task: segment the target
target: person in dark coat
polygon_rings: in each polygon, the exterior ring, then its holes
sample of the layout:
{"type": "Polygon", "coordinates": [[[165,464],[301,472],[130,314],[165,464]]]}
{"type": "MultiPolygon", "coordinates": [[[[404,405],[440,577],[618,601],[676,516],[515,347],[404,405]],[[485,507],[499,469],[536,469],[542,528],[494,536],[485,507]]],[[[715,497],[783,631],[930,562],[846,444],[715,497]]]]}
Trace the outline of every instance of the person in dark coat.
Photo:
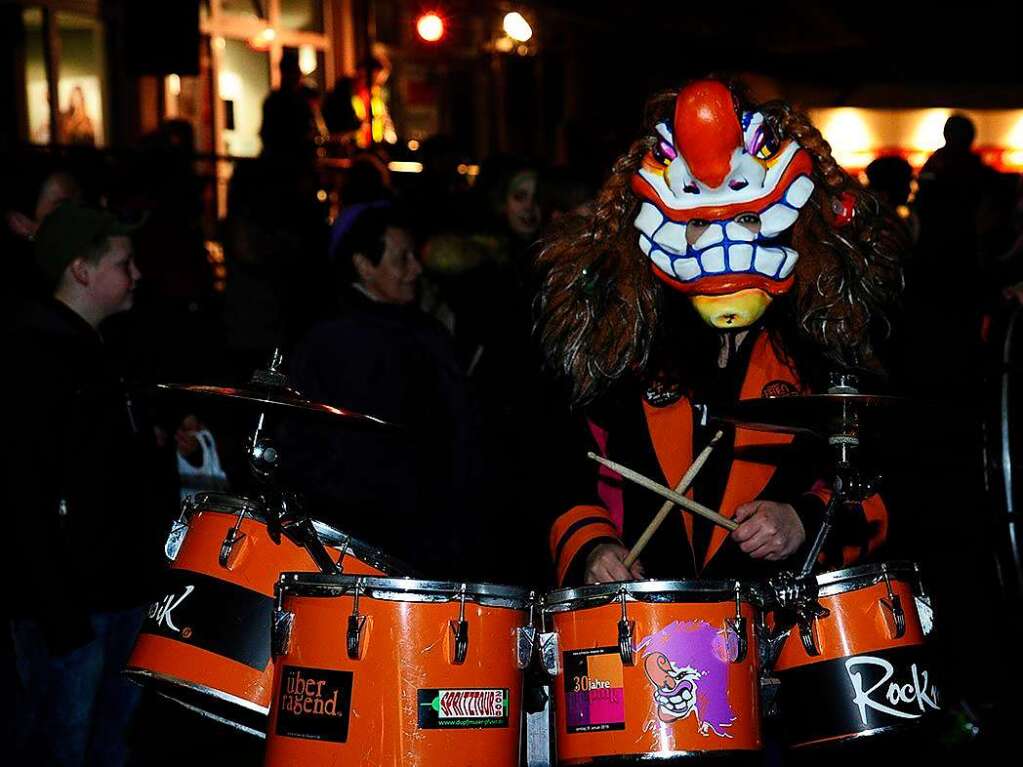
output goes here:
{"type": "Polygon", "coordinates": [[[431,578],[467,578],[473,569],[474,520],[468,511],[478,487],[476,412],[465,375],[446,329],[414,305],[421,268],[414,252],[412,237],[396,210],[385,204],[373,204],[348,219],[350,227],[337,238],[334,257],[341,284],[335,317],[315,325],[297,348],[291,365],[292,383],[308,398],[375,416],[399,426],[396,430],[379,431],[353,427],[343,422],[289,425],[284,429],[282,455],[292,480],[304,493],[314,514],[401,559],[431,578]]]}
{"type": "Polygon", "coordinates": [[[122,765],[126,757],[123,735],[139,694],[119,677],[138,630],[151,587],[162,563],[160,539],[175,511],[176,489],[172,462],[161,463],[151,429],[128,394],[97,329],[105,318],[131,308],[138,272],[134,264],[129,233],[111,213],[65,201],[43,220],[35,236],[36,263],[54,286],[51,298],[23,303],[5,334],[5,350],[18,367],[7,379],[6,403],[17,443],[7,459],[8,526],[7,581],[11,585],[7,605],[19,679],[17,764],[122,765]]]}

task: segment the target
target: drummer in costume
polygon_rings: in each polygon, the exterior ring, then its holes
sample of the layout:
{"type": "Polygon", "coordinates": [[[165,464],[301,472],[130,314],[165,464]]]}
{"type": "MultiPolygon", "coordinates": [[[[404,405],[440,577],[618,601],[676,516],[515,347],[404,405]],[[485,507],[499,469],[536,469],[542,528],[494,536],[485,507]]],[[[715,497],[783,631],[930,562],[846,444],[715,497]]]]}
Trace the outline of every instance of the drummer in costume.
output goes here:
{"type": "MultiPolygon", "coordinates": [[[[720,427],[705,417],[741,399],[802,393],[826,388],[828,371],[839,369],[881,374],[876,345],[887,331],[886,312],[901,290],[900,230],[870,194],[837,165],[826,142],[806,118],[781,101],[754,105],[740,86],[707,79],[650,99],[646,132],[616,162],[590,218],[566,222],[547,242],[538,260],[543,276],[539,330],[548,361],[570,380],[574,405],[584,411],[595,450],[672,488],[720,427]]],[[[824,452],[788,435],[724,428],[724,434],[687,494],[741,524],[731,533],[687,512],[674,511],[634,565],[625,567],[626,544],[636,540],[660,506],[662,499],[583,459],[566,469],[566,499],[550,531],[550,546],[559,585],[636,579],[757,575],[799,558],[819,527],[827,497],[824,452]]],[[[887,510],[877,495],[843,510],[826,553],[833,565],[850,564],[874,550],[886,538],[887,510]]]]}

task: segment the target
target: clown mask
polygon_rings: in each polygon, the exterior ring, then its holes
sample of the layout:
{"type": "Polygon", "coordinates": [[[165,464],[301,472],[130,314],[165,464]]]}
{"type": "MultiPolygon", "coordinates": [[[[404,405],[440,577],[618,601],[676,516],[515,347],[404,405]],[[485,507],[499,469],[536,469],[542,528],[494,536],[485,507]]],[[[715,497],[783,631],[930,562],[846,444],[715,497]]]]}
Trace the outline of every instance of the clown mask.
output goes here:
{"type": "Polygon", "coordinates": [[[656,277],[688,296],[706,323],[719,328],[743,328],[757,322],[773,299],[791,289],[798,253],[786,244],[789,231],[813,192],[811,156],[793,140],[779,137],[760,112],[738,112],[731,91],[719,81],[698,81],[684,88],[677,96],[673,121],[656,125],[657,142],[632,180],[632,189],[643,201],[633,225],[640,231],[639,248],[651,259],[656,277]]]}

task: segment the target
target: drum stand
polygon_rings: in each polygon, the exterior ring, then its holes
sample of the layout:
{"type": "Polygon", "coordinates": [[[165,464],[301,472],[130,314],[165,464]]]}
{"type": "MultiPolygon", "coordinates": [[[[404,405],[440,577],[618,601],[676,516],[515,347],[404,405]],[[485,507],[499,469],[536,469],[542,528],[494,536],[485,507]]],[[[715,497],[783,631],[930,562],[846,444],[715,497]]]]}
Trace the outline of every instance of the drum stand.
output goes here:
{"type": "MultiPolygon", "coordinates": [[[[266,431],[267,409],[262,409],[259,414],[257,422],[247,441],[246,450],[250,472],[260,489],[259,499],[266,513],[268,534],[275,543],[280,543],[282,533],[306,549],[313,560],[322,572],[330,574],[340,573],[345,550],[341,552],[340,560],[335,564],[319,537],[309,517],[304,513],[297,495],[284,489],[277,478],[280,461],[280,452],[266,431]]],[[[251,387],[293,393],[283,369],[283,354],[275,348],[268,370],[255,370],[250,383],[251,387]]],[[[221,559],[225,558],[241,537],[237,525],[227,532],[221,551],[221,559]]]]}
{"type": "MultiPolygon", "coordinates": [[[[812,571],[831,532],[838,510],[849,503],[860,503],[875,493],[880,476],[865,476],[856,465],[861,433],[860,415],[854,405],[843,403],[840,414],[830,425],[827,440],[834,456],[830,498],[826,504],[821,525],[798,572],[784,571],[768,580],[766,600],[789,614],[789,618],[767,632],[766,645],[768,656],[772,661],[780,649],[781,642],[793,626],[798,626],[804,647],[810,656],[819,655],[812,629],[815,618],[828,616],[828,611],[817,601],[817,583],[812,571]]],[[[855,376],[840,374],[833,376],[829,394],[858,394],[855,376]]],[[[902,612],[895,595],[891,607],[897,622],[902,612]]]]}

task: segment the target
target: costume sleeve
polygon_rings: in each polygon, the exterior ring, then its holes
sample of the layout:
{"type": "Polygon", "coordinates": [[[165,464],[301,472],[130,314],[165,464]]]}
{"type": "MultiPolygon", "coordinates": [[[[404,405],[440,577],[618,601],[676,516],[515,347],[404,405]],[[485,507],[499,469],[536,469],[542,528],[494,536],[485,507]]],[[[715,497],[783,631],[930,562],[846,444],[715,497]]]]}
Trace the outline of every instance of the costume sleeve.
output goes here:
{"type": "MultiPolygon", "coordinates": [[[[836,512],[832,530],[819,558],[819,564],[826,569],[847,567],[858,563],[875,552],[886,541],[888,530],[888,512],[882,497],[876,493],[860,503],[847,503],[836,512]]],[[[825,507],[831,496],[831,490],[822,480],[793,504],[807,531],[807,544],[811,543],[821,524],[825,507]]]]}
{"type": "Polygon", "coordinates": [[[617,530],[609,512],[600,505],[578,505],[557,517],[552,525],[549,543],[555,570],[556,581],[558,586],[581,582],[583,564],[590,551],[598,544],[604,542],[621,543],[617,530]]]}

